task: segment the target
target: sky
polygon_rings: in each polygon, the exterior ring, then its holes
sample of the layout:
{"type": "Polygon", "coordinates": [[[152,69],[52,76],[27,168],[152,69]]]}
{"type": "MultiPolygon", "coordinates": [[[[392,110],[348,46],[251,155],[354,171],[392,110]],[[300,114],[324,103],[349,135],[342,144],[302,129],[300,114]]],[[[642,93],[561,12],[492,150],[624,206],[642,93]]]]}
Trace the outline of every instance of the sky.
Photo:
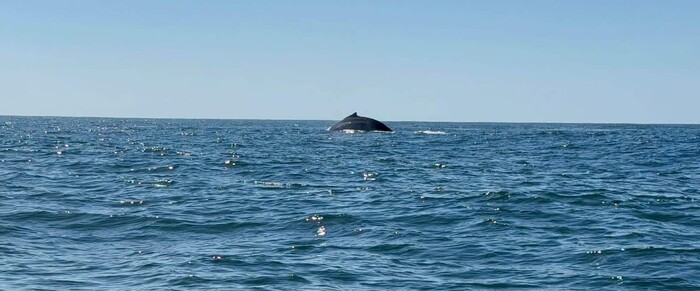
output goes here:
{"type": "Polygon", "coordinates": [[[173,0],[65,1],[1,0],[0,5],[0,115],[180,118],[338,120],[354,112],[387,121],[536,122],[609,123],[700,123],[700,38],[700,1],[593,0],[577,1],[502,0],[414,1],[409,0],[281,1],[181,1],[173,0]]]}

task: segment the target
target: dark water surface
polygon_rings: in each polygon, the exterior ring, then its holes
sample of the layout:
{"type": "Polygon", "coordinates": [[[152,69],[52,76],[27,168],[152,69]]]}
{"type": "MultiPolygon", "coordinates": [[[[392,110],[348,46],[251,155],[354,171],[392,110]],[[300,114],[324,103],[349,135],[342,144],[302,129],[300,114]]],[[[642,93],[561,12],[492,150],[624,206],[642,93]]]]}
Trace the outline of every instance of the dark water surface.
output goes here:
{"type": "Polygon", "coordinates": [[[396,133],[349,133],[325,131],[334,122],[316,121],[166,120],[12,117],[0,116],[0,289],[110,290],[139,289],[278,289],[291,290],[480,289],[484,288],[696,290],[700,289],[700,125],[670,125],[495,124],[388,122],[396,133]]]}

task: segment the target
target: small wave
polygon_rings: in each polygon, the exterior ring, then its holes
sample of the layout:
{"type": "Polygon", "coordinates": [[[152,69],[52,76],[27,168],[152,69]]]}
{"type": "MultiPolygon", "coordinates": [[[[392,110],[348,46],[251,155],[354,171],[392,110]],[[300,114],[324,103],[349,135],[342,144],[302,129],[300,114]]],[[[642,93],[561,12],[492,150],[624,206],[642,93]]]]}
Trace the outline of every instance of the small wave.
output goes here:
{"type": "Polygon", "coordinates": [[[258,181],[254,181],[254,185],[263,187],[268,188],[283,188],[288,186],[288,184],[287,183],[277,182],[268,182],[258,181]]]}
{"type": "Polygon", "coordinates": [[[413,133],[419,134],[434,135],[445,135],[448,133],[444,131],[440,131],[424,130],[420,130],[422,131],[417,131],[413,133]]]}
{"type": "Polygon", "coordinates": [[[306,284],[310,283],[312,282],[303,277],[299,275],[295,274],[291,274],[288,278],[289,282],[290,281],[298,282],[306,284]]]}
{"type": "Polygon", "coordinates": [[[325,225],[324,227],[323,225],[319,227],[317,231],[317,236],[325,236],[326,234],[326,230],[325,225]]]}
{"type": "Polygon", "coordinates": [[[171,179],[158,179],[154,184],[154,186],[158,188],[167,187],[175,183],[175,181],[171,179]]]}
{"type": "Polygon", "coordinates": [[[370,252],[382,254],[404,254],[415,250],[412,244],[404,243],[387,243],[383,244],[380,244],[372,246],[366,249],[370,252]]]}
{"type": "Polygon", "coordinates": [[[482,196],[486,201],[494,201],[507,200],[511,198],[511,193],[505,190],[497,190],[493,191],[488,191],[483,193],[482,196]]]}
{"type": "Polygon", "coordinates": [[[202,221],[199,222],[173,218],[160,218],[154,223],[148,225],[149,228],[155,229],[166,232],[185,233],[211,234],[222,233],[228,233],[247,230],[249,229],[264,228],[266,224],[262,222],[252,221],[219,221],[215,220],[206,222],[202,221]]]}
{"type": "Polygon", "coordinates": [[[120,200],[119,203],[120,205],[127,206],[135,206],[142,205],[144,204],[144,200],[120,200]]]}
{"type": "Polygon", "coordinates": [[[171,150],[166,147],[158,146],[150,146],[152,147],[147,147],[142,150],[145,153],[154,153],[162,155],[168,154],[167,153],[171,150]]]}
{"type": "Polygon", "coordinates": [[[320,223],[321,220],[323,220],[323,216],[320,216],[315,214],[306,218],[305,221],[310,222],[315,222],[320,223]]]}
{"type": "Polygon", "coordinates": [[[304,184],[294,183],[275,182],[257,181],[257,180],[252,183],[256,186],[264,188],[284,188],[297,187],[301,187],[305,186],[304,184]]]}
{"type": "Polygon", "coordinates": [[[377,179],[377,177],[379,174],[375,172],[366,172],[364,173],[363,174],[363,179],[369,181],[373,181],[377,179]]]}

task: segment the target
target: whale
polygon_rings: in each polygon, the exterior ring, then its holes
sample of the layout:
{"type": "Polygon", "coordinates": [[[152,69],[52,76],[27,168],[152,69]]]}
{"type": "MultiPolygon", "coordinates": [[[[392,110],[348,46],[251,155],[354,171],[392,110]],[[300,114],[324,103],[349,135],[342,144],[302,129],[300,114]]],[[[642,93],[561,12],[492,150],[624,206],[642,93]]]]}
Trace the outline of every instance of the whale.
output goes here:
{"type": "Polygon", "coordinates": [[[374,119],[368,117],[360,116],[355,112],[327,129],[330,131],[354,130],[367,131],[383,131],[390,132],[392,131],[388,126],[381,122],[374,119]]]}

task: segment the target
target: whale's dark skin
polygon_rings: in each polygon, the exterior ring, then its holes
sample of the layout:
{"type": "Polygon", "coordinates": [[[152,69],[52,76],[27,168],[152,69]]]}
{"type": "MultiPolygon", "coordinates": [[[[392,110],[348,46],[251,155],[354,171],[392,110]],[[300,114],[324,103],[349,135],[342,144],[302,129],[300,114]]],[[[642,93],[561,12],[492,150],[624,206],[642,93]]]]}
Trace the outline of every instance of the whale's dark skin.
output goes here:
{"type": "Polygon", "coordinates": [[[345,118],[328,129],[328,130],[333,131],[350,130],[373,131],[386,131],[391,132],[392,130],[387,126],[383,123],[374,119],[368,117],[358,116],[356,112],[351,115],[345,118]]]}

